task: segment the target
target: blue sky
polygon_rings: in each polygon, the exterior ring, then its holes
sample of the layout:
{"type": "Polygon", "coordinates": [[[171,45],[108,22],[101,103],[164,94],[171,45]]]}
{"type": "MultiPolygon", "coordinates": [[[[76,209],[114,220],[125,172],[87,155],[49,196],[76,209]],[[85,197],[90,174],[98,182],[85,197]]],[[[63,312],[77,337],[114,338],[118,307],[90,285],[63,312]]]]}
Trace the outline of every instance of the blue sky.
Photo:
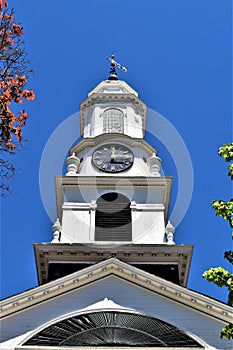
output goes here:
{"type": "MultiPolygon", "coordinates": [[[[160,113],[174,126],[181,136],[190,154],[194,175],[194,188],[191,203],[185,217],[175,231],[175,242],[181,244],[194,244],[194,253],[187,287],[226,302],[226,291],[204,281],[200,276],[207,267],[220,265],[230,268],[223,258],[223,252],[231,247],[230,229],[224,220],[216,217],[211,205],[213,199],[229,199],[231,195],[231,184],[226,175],[228,166],[217,154],[218,146],[232,141],[232,109],[231,52],[232,0],[120,0],[116,2],[104,0],[55,0],[34,2],[30,0],[9,0],[9,5],[15,8],[15,18],[24,25],[26,46],[35,74],[31,77],[29,86],[35,90],[36,100],[27,104],[27,108],[30,118],[24,131],[28,142],[25,149],[14,157],[15,166],[21,170],[11,185],[18,194],[2,200],[1,269],[1,286],[3,298],[36,286],[37,282],[33,249],[33,242],[48,242],[52,239],[51,223],[41,201],[39,185],[39,164],[46,143],[53,131],[68,117],[79,110],[79,104],[86,98],[89,91],[108,76],[109,66],[105,58],[114,52],[118,61],[128,68],[128,73],[119,72],[119,78],[124,80],[138,92],[141,99],[152,109],[160,113]]],[[[161,142],[148,134],[146,139],[153,144],[163,161],[163,170],[166,176],[174,176],[174,189],[172,193],[171,210],[177,196],[177,170],[169,153],[161,142]]],[[[79,129],[77,124],[77,139],[79,129]]]]}

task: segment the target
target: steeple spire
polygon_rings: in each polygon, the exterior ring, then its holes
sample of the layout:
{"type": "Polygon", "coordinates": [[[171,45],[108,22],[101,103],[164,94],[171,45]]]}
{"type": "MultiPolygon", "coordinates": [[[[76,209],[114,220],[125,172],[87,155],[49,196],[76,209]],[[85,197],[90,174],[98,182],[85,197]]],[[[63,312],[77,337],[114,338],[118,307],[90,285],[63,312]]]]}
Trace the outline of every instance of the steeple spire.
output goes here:
{"type": "Polygon", "coordinates": [[[110,70],[110,74],[108,78],[108,80],[118,80],[117,73],[115,68],[116,66],[122,70],[122,71],[127,72],[127,69],[115,61],[114,58],[115,57],[113,53],[111,58],[107,57],[106,58],[111,64],[110,70]]]}

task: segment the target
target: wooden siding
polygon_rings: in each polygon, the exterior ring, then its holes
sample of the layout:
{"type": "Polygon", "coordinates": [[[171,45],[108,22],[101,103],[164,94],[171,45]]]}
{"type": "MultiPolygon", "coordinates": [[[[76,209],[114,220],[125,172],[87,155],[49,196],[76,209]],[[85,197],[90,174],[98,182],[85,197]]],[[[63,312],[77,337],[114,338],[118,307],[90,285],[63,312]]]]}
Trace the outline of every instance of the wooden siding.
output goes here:
{"type": "Polygon", "coordinates": [[[123,306],[135,309],[162,319],[180,328],[188,331],[197,336],[210,345],[218,349],[232,349],[232,344],[228,341],[219,339],[219,331],[225,324],[213,318],[203,314],[189,307],[183,306],[178,303],[160,295],[134,285],[117,277],[111,276],[55,298],[14,315],[2,320],[1,329],[3,341],[19,336],[65,314],[79,310],[106,298],[113,300],[114,302],[123,306]]]}

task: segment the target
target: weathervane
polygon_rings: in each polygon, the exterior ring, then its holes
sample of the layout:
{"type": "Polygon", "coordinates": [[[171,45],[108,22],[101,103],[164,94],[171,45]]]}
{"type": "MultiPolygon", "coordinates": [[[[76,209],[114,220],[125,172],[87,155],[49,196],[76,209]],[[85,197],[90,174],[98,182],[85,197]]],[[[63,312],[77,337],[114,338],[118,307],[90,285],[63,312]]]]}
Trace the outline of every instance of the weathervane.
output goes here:
{"type": "Polygon", "coordinates": [[[107,57],[106,58],[111,64],[110,73],[109,71],[110,75],[108,78],[108,80],[118,80],[117,73],[115,67],[117,67],[121,69],[122,71],[127,72],[127,69],[114,60],[114,55],[113,53],[111,58],[107,57]]]}

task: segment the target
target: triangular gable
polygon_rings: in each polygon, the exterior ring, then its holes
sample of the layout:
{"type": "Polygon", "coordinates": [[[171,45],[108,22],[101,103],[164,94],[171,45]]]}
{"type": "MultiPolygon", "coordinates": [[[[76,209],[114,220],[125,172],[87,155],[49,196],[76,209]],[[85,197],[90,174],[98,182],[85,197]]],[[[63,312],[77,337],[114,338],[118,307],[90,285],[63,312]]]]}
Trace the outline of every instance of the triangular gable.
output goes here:
{"type": "Polygon", "coordinates": [[[8,298],[4,300],[0,303],[1,311],[1,318],[4,318],[36,305],[44,302],[89,284],[112,275],[117,276],[135,285],[145,288],[149,291],[159,294],[169,299],[190,307],[215,318],[223,322],[229,323],[232,321],[233,315],[231,307],[225,304],[203,295],[185,288],[141,270],[130,265],[115,258],[114,257],[69,275],[30,290],[8,298]]]}

